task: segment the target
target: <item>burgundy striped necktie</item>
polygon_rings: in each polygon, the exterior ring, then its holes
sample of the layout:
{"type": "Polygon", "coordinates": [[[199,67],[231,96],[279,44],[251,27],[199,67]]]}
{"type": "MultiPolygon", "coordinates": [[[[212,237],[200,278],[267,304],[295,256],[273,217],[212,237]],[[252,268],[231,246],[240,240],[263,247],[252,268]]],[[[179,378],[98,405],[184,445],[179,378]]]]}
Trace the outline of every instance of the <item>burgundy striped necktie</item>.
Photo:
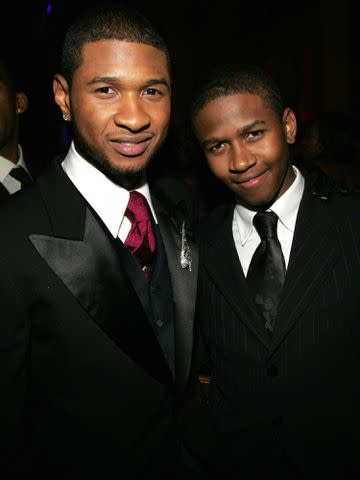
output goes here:
{"type": "Polygon", "coordinates": [[[124,243],[130,252],[134,255],[143,271],[146,278],[151,276],[153,259],[156,246],[156,238],[153,226],[151,212],[146,198],[140,193],[136,191],[131,191],[130,196],[125,215],[130,221],[132,225],[129,233],[124,243]]]}

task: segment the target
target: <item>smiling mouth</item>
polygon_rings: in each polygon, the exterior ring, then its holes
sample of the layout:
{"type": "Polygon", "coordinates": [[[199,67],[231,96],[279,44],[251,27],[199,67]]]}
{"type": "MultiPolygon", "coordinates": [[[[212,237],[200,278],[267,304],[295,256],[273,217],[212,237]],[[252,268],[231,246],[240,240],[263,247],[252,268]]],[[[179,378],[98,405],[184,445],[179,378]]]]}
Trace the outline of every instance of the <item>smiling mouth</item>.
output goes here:
{"type": "Polygon", "coordinates": [[[152,140],[152,136],[147,135],[146,137],[132,138],[121,138],[113,139],[109,142],[114,149],[119,153],[124,156],[130,157],[134,157],[142,155],[146,150],[150,144],[152,140]]]}
{"type": "Polygon", "coordinates": [[[258,185],[260,183],[261,183],[265,176],[267,172],[267,170],[258,175],[243,179],[242,178],[238,178],[234,180],[232,182],[245,188],[251,188],[258,185]]]}

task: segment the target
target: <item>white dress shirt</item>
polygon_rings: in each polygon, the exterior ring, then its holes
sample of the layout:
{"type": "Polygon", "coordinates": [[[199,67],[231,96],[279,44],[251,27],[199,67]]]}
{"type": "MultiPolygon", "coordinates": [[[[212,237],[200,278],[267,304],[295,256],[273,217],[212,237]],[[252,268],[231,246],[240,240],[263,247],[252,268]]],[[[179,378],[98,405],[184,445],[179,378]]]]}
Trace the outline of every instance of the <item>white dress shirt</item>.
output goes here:
{"type": "MultiPolygon", "coordinates": [[[[129,191],[115,183],[111,180],[95,167],[78,154],[75,148],[73,141],[69,150],[62,164],[63,169],[72,182],[86,200],[97,213],[112,234],[114,238],[118,237],[124,242],[131,227],[131,223],[124,215],[129,199],[129,191]]],[[[144,183],[141,187],[135,189],[143,194],[147,200],[156,224],[157,218],[152,203],[148,184],[144,183]]]]}
{"type": "Polygon", "coordinates": [[[25,163],[21,146],[18,144],[19,152],[19,159],[16,165],[4,157],[0,155],[0,181],[9,193],[12,194],[16,192],[21,189],[21,183],[16,179],[9,175],[12,169],[21,166],[24,168],[31,178],[31,175],[25,163]]]}
{"type": "MultiPolygon", "coordinates": [[[[290,254],[298,211],[304,188],[304,178],[297,168],[293,166],[295,174],[295,180],[285,193],[272,204],[269,210],[275,212],[279,218],[277,229],[278,238],[281,245],[286,267],[288,266],[290,254]]],[[[253,224],[253,218],[257,212],[250,210],[237,203],[234,210],[233,222],[232,226],[235,245],[245,277],[247,274],[250,262],[255,251],[261,240],[253,224]]]]}

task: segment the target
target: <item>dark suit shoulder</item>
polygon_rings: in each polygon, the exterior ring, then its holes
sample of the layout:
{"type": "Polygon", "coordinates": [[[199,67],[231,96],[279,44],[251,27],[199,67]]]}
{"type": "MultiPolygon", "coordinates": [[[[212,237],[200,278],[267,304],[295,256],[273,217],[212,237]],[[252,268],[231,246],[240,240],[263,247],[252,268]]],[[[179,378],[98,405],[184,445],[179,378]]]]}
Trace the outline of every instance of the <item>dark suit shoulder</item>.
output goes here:
{"type": "Polygon", "coordinates": [[[175,178],[169,177],[162,177],[157,180],[152,182],[150,186],[152,190],[156,192],[157,195],[163,195],[167,200],[177,204],[181,200],[189,198],[191,202],[194,198],[194,193],[190,186],[183,181],[175,178]]]}
{"type": "Polygon", "coordinates": [[[303,200],[301,203],[298,218],[302,220],[307,219],[311,222],[314,229],[322,225],[327,225],[337,231],[340,236],[350,228],[354,236],[360,241],[360,193],[356,192],[348,192],[335,183],[325,196],[321,195],[313,194],[306,176],[305,190],[303,200]]]}
{"type": "Polygon", "coordinates": [[[151,183],[150,188],[151,192],[163,206],[165,206],[170,212],[175,209],[181,204],[186,211],[186,215],[192,223],[197,223],[198,219],[198,207],[196,194],[192,188],[184,182],[175,178],[169,177],[163,177],[151,183]]]}
{"type": "Polygon", "coordinates": [[[208,238],[211,232],[217,231],[220,227],[221,229],[225,223],[227,223],[229,216],[233,214],[234,204],[229,202],[227,202],[217,206],[212,211],[202,218],[200,224],[199,229],[200,237],[208,238]]]}
{"type": "Polygon", "coordinates": [[[356,205],[360,197],[360,192],[351,191],[340,184],[332,177],[324,173],[318,167],[309,172],[304,174],[306,191],[311,193],[312,197],[315,198],[325,205],[342,204],[352,205],[352,204],[356,205]]]}
{"type": "Polygon", "coordinates": [[[339,223],[347,221],[350,221],[353,226],[359,230],[360,220],[360,192],[345,192],[340,191],[335,193],[329,201],[330,206],[333,210],[333,217],[335,222],[339,223]]]}
{"type": "Polygon", "coordinates": [[[351,197],[355,198],[360,192],[353,192],[348,189],[337,182],[336,179],[322,172],[319,168],[316,168],[311,171],[307,173],[303,173],[305,178],[307,189],[310,190],[313,196],[321,200],[330,200],[334,198],[343,197],[351,197]]]}

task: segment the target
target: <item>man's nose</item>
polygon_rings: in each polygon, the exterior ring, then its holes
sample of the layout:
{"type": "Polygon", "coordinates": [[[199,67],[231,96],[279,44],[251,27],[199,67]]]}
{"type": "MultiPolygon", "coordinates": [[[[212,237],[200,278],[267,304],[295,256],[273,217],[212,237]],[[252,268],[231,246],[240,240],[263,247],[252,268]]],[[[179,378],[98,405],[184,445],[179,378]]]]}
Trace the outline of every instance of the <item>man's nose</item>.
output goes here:
{"type": "Polygon", "coordinates": [[[256,164],[257,160],[255,155],[244,146],[239,144],[238,144],[233,147],[230,160],[229,169],[231,171],[245,171],[252,166],[256,164]]]}
{"type": "Polygon", "coordinates": [[[140,131],[149,126],[151,122],[150,117],[145,108],[144,102],[142,100],[140,96],[130,95],[123,95],[118,103],[117,110],[114,116],[114,120],[117,125],[132,131],[140,131]]]}

